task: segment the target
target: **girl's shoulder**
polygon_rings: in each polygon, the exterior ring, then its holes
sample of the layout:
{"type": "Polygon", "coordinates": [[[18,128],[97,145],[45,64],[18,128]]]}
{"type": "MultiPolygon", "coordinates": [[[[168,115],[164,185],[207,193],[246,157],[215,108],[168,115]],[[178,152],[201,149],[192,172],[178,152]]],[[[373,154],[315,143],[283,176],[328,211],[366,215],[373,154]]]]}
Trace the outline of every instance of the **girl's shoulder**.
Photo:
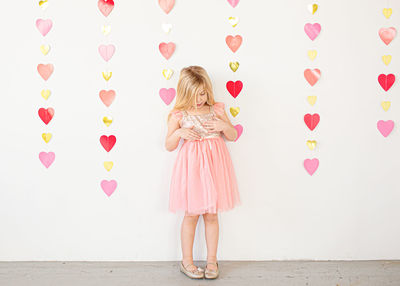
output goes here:
{"type": "Polygon", "coordinates": [[[178,120],[182,119],[184,112],[180,110],[171,110],[170,113],[174,119],[175,118],[177,120],[178,120]]]}
{"type": "Polygon", "coordinates": [[[225,104],[222,102],[215,102],[213,106],[215,113],[219,115],[223,115],[225,110],[225,104]]]}

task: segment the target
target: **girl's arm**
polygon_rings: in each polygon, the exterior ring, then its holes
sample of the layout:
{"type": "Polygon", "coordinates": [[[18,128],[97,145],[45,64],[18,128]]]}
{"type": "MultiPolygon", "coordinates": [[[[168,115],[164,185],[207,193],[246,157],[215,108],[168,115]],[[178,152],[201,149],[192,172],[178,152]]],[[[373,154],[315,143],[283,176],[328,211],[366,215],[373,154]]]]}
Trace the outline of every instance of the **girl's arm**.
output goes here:
{"type": "Polygon", "coordinates": [[[229,119],[224,109],[223,112],[224,113],[217,114],[217,117],[224,121],[226,123],[222,130],[223,133],[227,140],[231,141],[235,141],[238,135],[237,132],[236,128],[234,127],[229,119]]]}
{"type": "Polygon", "coordinates": [[[179,121],[181,117],[179,113],[173,113],[168,121],[168,130],[166,138],[165,145],[166,150],[170,151],[174,151],[178,146],[181,138],[179,133],[180,129],[179,121]]]}

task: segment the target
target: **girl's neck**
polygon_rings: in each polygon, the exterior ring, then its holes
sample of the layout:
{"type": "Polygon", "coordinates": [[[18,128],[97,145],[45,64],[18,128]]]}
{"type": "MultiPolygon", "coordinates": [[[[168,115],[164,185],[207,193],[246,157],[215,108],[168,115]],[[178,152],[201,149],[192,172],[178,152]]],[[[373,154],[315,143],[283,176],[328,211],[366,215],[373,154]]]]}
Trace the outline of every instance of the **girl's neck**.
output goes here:
{"type": "Polygon", "coordinates": [[[195,115],[206,114],[210,112],[210,104],[209,106],[206,102],[205,104],[202,108],[198,109],[192,108],[187,110],[187,112],[191,115],[195,115]],[[208,112],[205,112],[206,111],[208,112]]]}

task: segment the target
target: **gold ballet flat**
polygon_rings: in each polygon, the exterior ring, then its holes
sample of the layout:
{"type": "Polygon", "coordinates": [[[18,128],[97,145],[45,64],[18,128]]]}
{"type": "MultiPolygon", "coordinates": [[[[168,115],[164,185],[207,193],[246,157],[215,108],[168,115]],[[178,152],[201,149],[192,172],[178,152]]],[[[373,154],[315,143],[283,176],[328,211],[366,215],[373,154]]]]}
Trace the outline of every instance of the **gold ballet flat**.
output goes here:
{"type": "Polygon", "coordinates": [[[216,279],[219,275],[219,271],[218,262],[208,262],[206,266],[205,273],[205,278],[208,279],[216,279]],[[217,270],[212,270],[207,268],[208,263],[209,264],[213,264],[217,266],[218,267],[217,270]]]}
{"type": "Polygon", "coordinates": [[[188,270],[187,267],[195,264],[189,264],[185,266],[184,267],[182,260],[180,263],[180,271],[184,273],[187,276],[193,279],[200,279],[204,278],[204,271],[202,268],[198,267],[197,266],[195,270],[188,270]]]}

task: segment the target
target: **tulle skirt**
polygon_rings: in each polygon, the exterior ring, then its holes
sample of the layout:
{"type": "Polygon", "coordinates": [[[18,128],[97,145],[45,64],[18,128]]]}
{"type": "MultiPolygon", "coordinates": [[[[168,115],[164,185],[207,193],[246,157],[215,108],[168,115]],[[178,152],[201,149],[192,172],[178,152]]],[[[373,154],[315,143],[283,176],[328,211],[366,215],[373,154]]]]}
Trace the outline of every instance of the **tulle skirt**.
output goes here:
{"type": "Polygon", "coordinates": [[[176,213],[180,211],[184,212],[189,215],[197,215],[207,213],[215,213],[230,210],[241,203],[237,182],[234,169],[229,152],[223,137],[216,137],[206,138],[202,140],[186,140],[182,145],[178,153],[173,169],[170,187],[169,206],[169,211],[176,213]]]}

